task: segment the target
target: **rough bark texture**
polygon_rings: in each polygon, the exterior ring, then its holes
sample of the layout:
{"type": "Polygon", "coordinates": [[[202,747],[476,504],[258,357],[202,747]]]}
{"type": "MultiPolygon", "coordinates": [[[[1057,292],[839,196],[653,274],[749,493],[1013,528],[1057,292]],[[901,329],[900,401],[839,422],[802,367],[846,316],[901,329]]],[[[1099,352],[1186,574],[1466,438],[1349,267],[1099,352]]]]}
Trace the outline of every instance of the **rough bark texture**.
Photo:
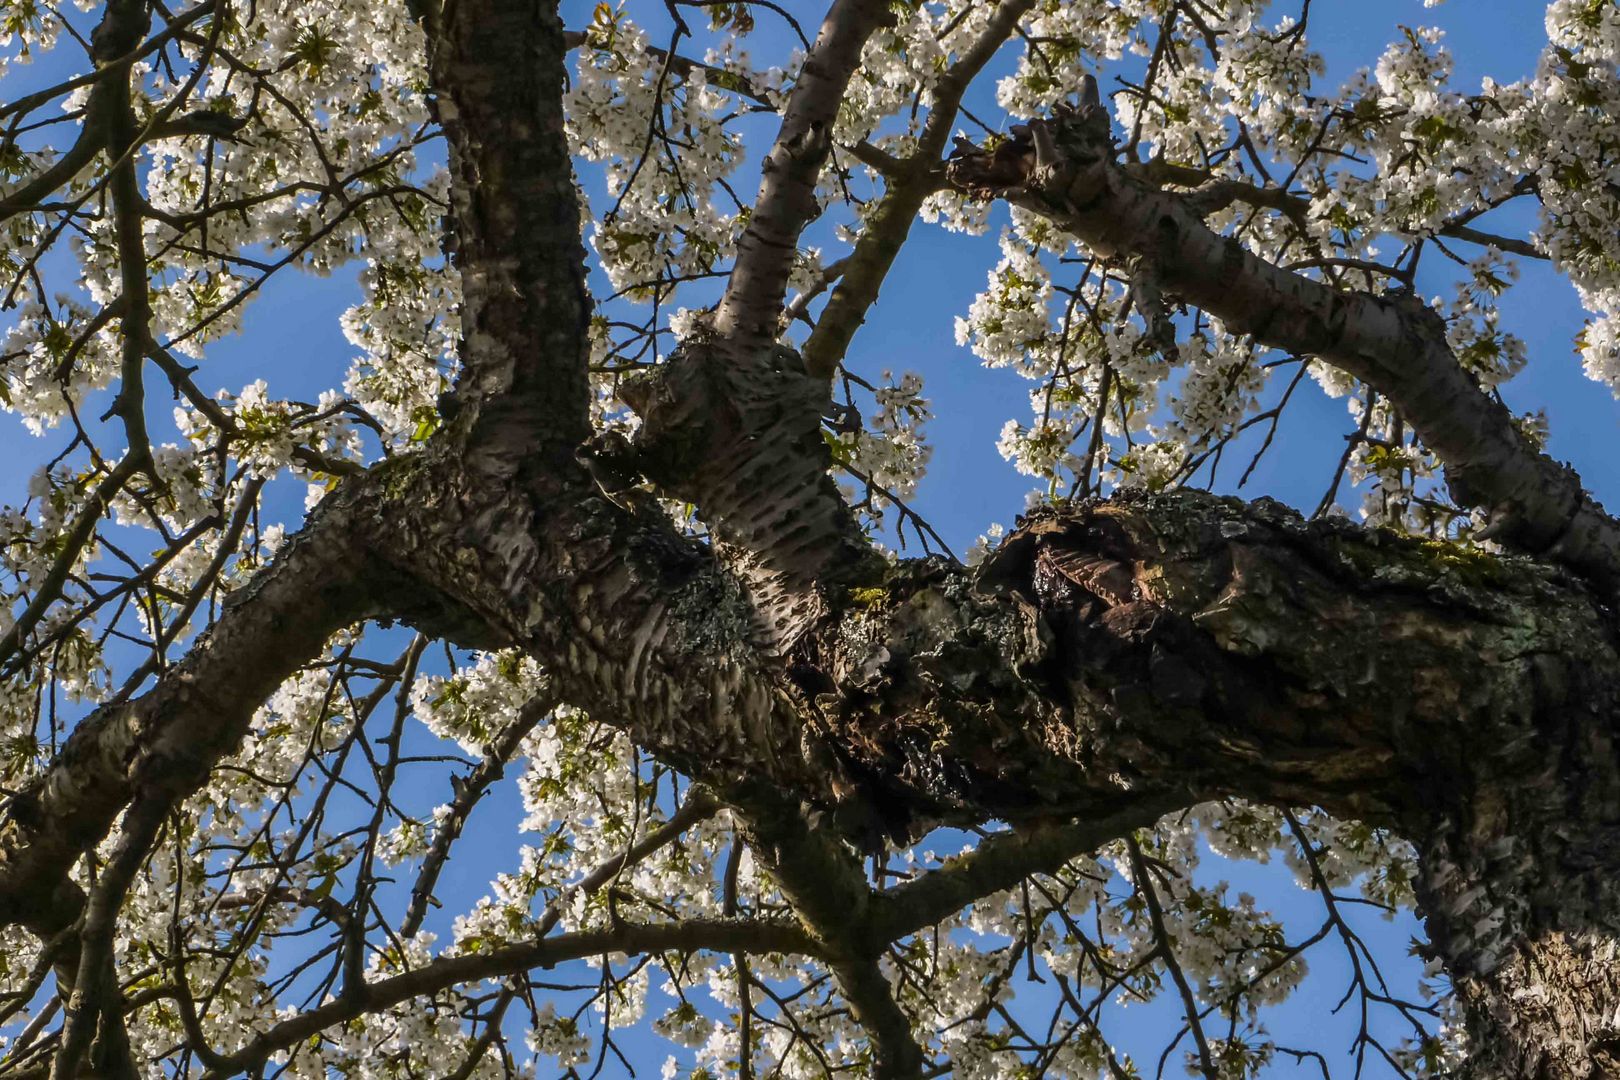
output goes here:
{"type": "Polygon", "coordinates": [[[1419,845],[1430,937],[1469,1007],[1477,1077],[1591,1078],[1615,1073],[1620,987],[1614,964],[1620,907],[1620,650],[1609,600],[1617,580],[1616,529],[1565,470],[1535,452],[1458,367],[1423,310],[1405,301],[1340,293],[1270,267],[1206,230],[1192,207],[1116,169],[1094,111],[956,163],[957,182],[1053,215],[1101,251],[1149,257],[1164,286],[1283,347],[1323,356],[1385,391],[1444,458],[1459,495],[1493,508],[1509,541],[1556,556],[1562,567],[1303,519],[1279,505],[1195,495],[1137,495],[1033,515],[978,571],[931,559],[881,565],[861,543],[825,474],[817,383],[771,343],[793,242],[815,209],[807,202],[840,90],[883,6],[836,2],[785,122],[714,341],[697,342],[636,392],[646,429],[630,463],[669,492],[697,499],[718,543],[683,538],[650,499],[609,491],[575,454],[587,435],[582,248],[559,105],[564,39],[553,12],[501,0],[462,0],[433,29],[437,102],[450,142],[467,336],[448,426],[424,448],[343,482],[271,566],[235,595],[209,633],[143,697],[108,705],[82,724],[42,781],[8,802],[0,829],[0,917],[50,934],[77,914],[67,871],[132,800],[161,816],[239,742],[254,709],[339,627],[369,617],[401,619],[468,646],[520,646],[545,665],[559,699],[586,708],[742,810],[755,847],[795,904],[801,927],[705,921],[577,935],[432,964],[324,1005],[258,1037],[221,1076],[371,1008],[471,979],[615,948],[787,949],[825,958],[873,1039],[880,1076],[918,1076],[922,1058],[874,960],[883,946],[976,898],[1198,801],[1230,795],[1285,805],[1312,804],[1398,830],[1419,845]],[[876,894],[861,881],[850,845],[988,817],[1019,823],[969,867],[876,894]]]}
{"type": "Polygon", "coordinates": [[[591,306],[586,292],[576,193],[563,127],[562,91],[567,47],[555,7],[484,0],[459,0],[447,6],[432,45],[437,112],[450,146],[454,219],[450,246],[463,283],[464,367],[445,411],[466,434],[471,466],[498,483],[520,465],[543,474],[568,458],[588,436],[587,327],[591,306]],[[520,61],[512,55],[515,43],[525,50],[520,61]]]}
{"type": "MultiPolygon", "coordinates": [[[[1122,833],[1172,808],[1227,795],[1324,808],[1397,829],[1423,850],[1423,895],[1435,945],[1476,1013],[1478,1055],[1501,1075],[1586,1076],[1620,1002],[1598,959],[1613,947],[1610,886],[1620,812],[1620,771],[1611,736],[1620,681],[1613,621],[1585,587],[1556,568],[1324,522],[1306,523],[1282,507],[1189,495],[1124,500],[1033,519],[977,574],[939,562],[908,563],[802,644],[784,678],[747,647],[748,607],[715,566],[650,522],[614,533],[606,501],[570,529],[555,582],[530,568],[534,591],[511,597],[484,584],[503,575],[436,565],[426,573],[561,673],[569,697],[588,705],[612,703],[636,740],[736,799],[790,790],[859,838],[873,826],[900,837],[942,820],[1104,818],[1122,833]],[[1549,982],[1544,967],[1576,960],[1556,943],[1578,940],[1595,976],[1579,982],[1549,982]],[[1510,1002],[1517,1027],[1489,1018],[1510,1002]],[[568,608],[542,608],[540,597],[560,595],[568,608]],[[1512,996],[1533,980],[1529,1004],[1512,996]]],[[[441,543],[428,536],[411,541],[412,558],[428,557],[441,543]]],[[[429,503],[428,521],[454,522],[452,506],[429,503]]]]}
{"type": "Polygon", "coordinates": [[[831,455],[822,437],[820,418],[828,399],[825,382],[807,377],[797,354],[783,346],[766,349],[699,341],[681,348],[668,364],[627,384],[622,392],[642,418],[631,466],[654,482],[662,493],[693,502],[714,535],[719,556],[744,587],[754,608],[757,640],[765,647],[780,652],[825,614],[848,586],[871,576],[877,562],[830,476],[831,455]]]}
{"type": "Polygon", "coordinates": [[[833,121],[866,41],[893,16],[879,0],[835,0],[784,108],[781,128],[761,168],[762,180],[723,295],[704,335],[683,345],[664,366],[629,383],[622,394],[644,421],[633,452],[613,465],[646,476],[669,495],[694,503],[717,540],[717,552],[751,598],[756,642],[781,653],[827,612],[844,588],[869,574],[871,552],[827,473],[832,462],[819,427],[830,400],[824,378],[810,378],[799,355],[777,343],[780,316],[801,230],[820,212],[815,186],[831,150],[833,121]]]}

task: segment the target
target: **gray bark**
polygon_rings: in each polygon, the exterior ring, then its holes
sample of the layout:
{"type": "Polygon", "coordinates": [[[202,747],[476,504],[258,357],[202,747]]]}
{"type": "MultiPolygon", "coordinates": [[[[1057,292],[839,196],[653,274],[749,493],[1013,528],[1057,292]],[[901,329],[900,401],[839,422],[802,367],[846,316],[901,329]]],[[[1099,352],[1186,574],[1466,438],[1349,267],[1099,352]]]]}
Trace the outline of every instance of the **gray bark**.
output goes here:
{"type": "MultiPolygon", "coordinates": [[[[1614,739],[1620,663],[1612,610],[1615,529],[1566,473],[1506,430],[1506,416],[1468,382],[1415,307],[1304,283],[1212,236],[1183,202],[1124,176],[1082,126],[1062,160],[1038,162],[1030,146],[958,162],[957,181],[1049,211],[1105,252],[1147,249],[1166,288],[1249,325],[1259,339],[1327,357],[1387,392],[1446,460],[1454,487],[1504,519],[1504,536],[1563,565],[1493,555],[1300,518],[1279,506],[1188,494],[1129,497],[1034,515],[977,572],[929,559],[882,568],[860,544],[827,479],[807,380],[782,353],[758,344],[754,315],[781,302],[782,267],[745,246],[735,291],[742,311],[641,396],[649,430],[640,465],[671,493],[695,492],[720,541],[711,548],[679,535],[649,500],[609,498],[575,453],[587,436],[582,251],[558,100],[565,40],[553,15],[501,0],[463,0],[435,35],[434,77],[456,185],[456,253],[466,289],[465,376],[447,405],[450,423],[424,450],[345,481],[273,564],[235,597],[207,635],[143,697],[108,705],[84,723],[41,781],[8,804],[0,830],[0,917],[48,933],[65,923],[66,871],[131,801],[158,812],[193,790],[240,740],[255,707],[339,627],[368,617],[397,618],[466,645],[521,647],[545,666],[561,699],[588,709],[737,807],[798,910],[802,927],[700,922],[575,936],[430,966],[314,1010],[257,1038],[239,1067],[365,1010],[467,980],[612,948],[764,948],[824,957],[878,1044],[881,1075],[917,1076],[922,1064],[872,962],[877,949],[984,894],[1193,803],[1230,795],[1283,805],[1312,804],[1398,830],[1420,846],[1429,934],[1469,1008],[1477,1076],[1594,1077],[1613,1072],[1620,986],[1613,969],[1620,872],[1620,759],[1614,739]],[[850,873],[848,844],[995,817],[1024,827],[970,867],[876,895],[850,873]]],[[[877,21],[868,5],[837,4],[822,35],[849,65],[877,21]]],[[[807,217],[800,178],[814,154],[784,164],[786,189],[769,243],[792,243],[807,217]]],[[[804,148],[818,138],[814,119],[782,142],[804,148]]]]}

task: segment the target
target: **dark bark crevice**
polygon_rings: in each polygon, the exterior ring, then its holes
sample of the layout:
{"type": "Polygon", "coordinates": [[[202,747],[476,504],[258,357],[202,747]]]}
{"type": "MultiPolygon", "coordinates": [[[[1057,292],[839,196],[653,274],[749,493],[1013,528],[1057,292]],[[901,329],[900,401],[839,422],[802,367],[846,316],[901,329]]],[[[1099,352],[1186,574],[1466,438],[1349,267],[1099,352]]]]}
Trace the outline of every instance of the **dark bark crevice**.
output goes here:
{"type": "Polygon", "coordinates": [[[1338,813],[1391,823],[1422,810],[1419,779],[1459,766],[1460,740],[1481,729],[1515,739],[1574,684],[1547,674],[1582,667],[1609,678],[1614,652],[1607,616],[1579,584],[1544,566],[1327,522],[1308,523],[1278,505],[1187,495],[1139,496],[1030,518],[976,576],[941,564],[907,563],[892,576],[882,600],[853,608],[815,640],[819,688],[802,676],[822,728],[899,803],[969,806],[996,814],[1093,809],[1118,793],[1171,785],[1197,799],[1233,794],[1326,806],[1338,813]]]}

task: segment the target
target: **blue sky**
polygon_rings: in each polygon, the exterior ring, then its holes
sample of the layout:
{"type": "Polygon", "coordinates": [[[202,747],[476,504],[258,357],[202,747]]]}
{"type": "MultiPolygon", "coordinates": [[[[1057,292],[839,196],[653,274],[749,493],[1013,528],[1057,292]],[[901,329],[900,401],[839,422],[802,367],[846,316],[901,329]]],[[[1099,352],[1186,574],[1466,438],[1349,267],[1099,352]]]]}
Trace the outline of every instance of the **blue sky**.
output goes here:
{"type": "MultiPolygon", "coordinates": [[[[953,318],[966,310],[997,258],[994,234],[974,240],[919,222],[851,352],[851,364],[868,376],[886,368],[922,372],[936,416],[929,429],[935,449],[930,471],[914,503],[959,553],[993,520],[1011,525],[1030,486],[995,451],[995,439],[1007,418],[1027,418],[1029,384],[1010,372],[987,372],[954,338],[953,318]]],[[[1572,463],[1598,498],[1620,507],[1620,484],[1610,464],[1618,410],[1608,391],[1583,377],[1571,341],[1583,317],[1571,287],[1542,265],[1522,260],[1522,279],[1503,301],[1507,328],[1527,340],[1531,363],[1504,391],[1514,409],[1545,408],[1551,421],[1551,453],[1572,463]]],[[[1540,5],[1528,0],[1455,0],[1430,10],[1419,0],[1363,0],[1353,3],[1317,1],[1312,12],[1312,41],[1330,63],[1324,86],[1335,86],[1358,67],[1371,65],[1402,24],[1444,26],[1457,61],[1457,88],[1469,90],[1486,74],[1503,83],[1530,74],[1544,38],[1540,5]]],[[[272,395],[310,398],[340,383],[354,352],[338,329],[337,316],[355,299],[352,272],[323,279],[283,275],[246,309],[244,334],[211,346],[202,374],[208,384],[235,390],[257,378],[267,378],[272,395]]],[[[1242,493],[1249,497],[1267,494],[1308,510],[1320,496],[1351,426],[1343,402],[1328,400],[1306,380],[1283,421],[1276,445],[1242,493]]],[[[1325,1051],[1348,1044],[1354,1017],[1324,1020],[1348,977],[1341,953],[1325,946],[1312,955],[1315,979],[1271,1021],[1280,1037],[1291,1031],[1325,1051]]],[[[0,454],[12,465],[0,474],[0,503],[18,503],[32,469],[66,443],[61,431],[42,441],[27,435],[13,416],[0,414],[0,454]]],[[[1268,899],[1299,928],[1315,926],[1319,905],[1289,882],[1284,871],[1249,867],[1221,867],[1238,887],[1268,899]]],[[[510,867],[515,839],[501,827],[471,829],[462,854],[478,872],[452,889],[470,900],[491,871],[510,867]]],[[[1409,918],[1386,923],[1367,916],[1369,942],[1399,958],[1418,928],[1409,918]]],[[[515,793],[509,783],[478,812],[486,825],[510,821],[516,814],[515,793]]],[[[0,96],[10,100],[51,75],[44,62],[0,83],[0,96]]],[[[768,55],[786,39],[778,22],[762,11],[755,52],[768,55]]],[[[1162,1008],[1138,1015],[1129,1042],[1143,1045],[1162,1030],[1162,1008]]],[[[155,438],[170,438],[166,396],[155,386],[149,394],[155,438]]],[[[293,517],[302,508],[302,485],[282,484],[276,498],[278,509],[293,517]]],[[[1000,116],[991,99],[992,70],[969,105],[982,117],[1000,116]]],[[[648,1056],[635,1063],[655,1074],[666,1050],[664,1043],[630,1041],[648,1056]]],[[[583,26],[592,5],[584,0],[564,3],[567,25],[583,26]]],[[[1526,228],[1530,220],[1523,212],[1504,212],[1491,220],[1505,230],[1526,228]]],[[[1235,453],[1216,488],[1229,490],[1248,455],[1235,453]]],[[[789,5],[811,32],[821,6],[800,1],[789,5]]],[[[661,5],[636,2],[631,12],[661,26],[661,5]]],[[[447,909],[429,921],[443,929],[456,904],[446,888],[447,909]]],[[[1444,282],[1419,280],[1420,289],[1438,293],[1444,282]]],[[[753,174],[744,168],[738,178],[750,188],[753,174]]]]}

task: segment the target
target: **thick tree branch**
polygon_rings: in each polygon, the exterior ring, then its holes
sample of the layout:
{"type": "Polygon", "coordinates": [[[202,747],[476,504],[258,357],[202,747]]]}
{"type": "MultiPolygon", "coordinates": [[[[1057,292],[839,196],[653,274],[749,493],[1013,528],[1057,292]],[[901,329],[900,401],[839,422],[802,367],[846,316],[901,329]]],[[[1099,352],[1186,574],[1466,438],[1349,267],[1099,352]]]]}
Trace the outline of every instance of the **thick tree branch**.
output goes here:
{"type": "Polygon", "coordinates": [[[127,1044],[121,1036],[122,1002],[114,965],[115,941],[119,910],[168,813],[171,802],[160,793],[154,797],[140,795],[125,818],[125,824],[108,865],[103,868],[85,908],[75,982],[67,999],[60,1047],[52,1063],[51,1080],[73,1080],[99,1026],[104,1045],[109,1035],[107,1017],[116,1016],[119,1031],[114,1040],[127,1056],[127,1044]]]}
{"type": "Polygon", "coordinates": [[[1555,557],[1587,575],[1611,596],[1620,590],[1620,526],[1583,491],[1577,474],[1538,451],[1502,403],[1487,395],[1451,352],[1440,317],[1415,296],[1344,291],[1266,262],[1203,224],[1191,196],[1160,191],[1114,163],[1107,115],[1095,104],[1032,122],[1027,133],[988,152],[964,145],[951,160],[951,182],[977,198],[1001,197],[1057,222],[1102,256],[1143,260],[1163,289],[1220,317],[1230,328],[1288,352],[1320,357],[1383,393],[1445,464],[1448,483],[1459,502],[1491,513],[1491,534],[1522,549],[1555,557]]]}
{"type": "Polygon", "coordinates": [[[823,382],[807,377],[799,356],[775,344],[800,232],[819,211],[815,187],[828,154],[838,109],[867,39],[892,17],[880,0],[835,0],[785,105],[780,133],[762,165],[761,186],[709,333],[686,344],[666,364],[623,386],[621,395],[643,419],[633,453],[615,466],[645,475],[665,494],[693,503],[716,538],[719,555],[744,586],[755,610],[750,637],[770,650],[784,652],[833,605],[844,588],[871,570],[869,547],[827,473],[831,459],[819,431],[828,396],[823,382]]]}
{"type": "Polygon", "coordinates": [[[104,146],[105,133],[99,125],[85,124],[73,146],[37,176],[6,193],[0,201],[0,223],[17,214],[37,209],[42,200],[70,181],[89,165],[104,146]]]}
{"type": "MultiPolygon", "coordinates": [[[[1164,810],[1231,793],[1285,804],[1306,802],[1402,830],[1421,845],[1432,937],[1474,1009],[1540,994],[1521,1028],[1475,1022],[1489,1060],[1522,1064],[1549,1029],[1595,1061],[1620,992],[1595,975],[1613,947],[1617,766],[1612,732],[1620,681],[1612,615],[1579,583],[1544,565],[1302,520],[1278,507],[1191,496],[1136,496],[1034,516],[977,572],[931,561],[875,565],[827,497],[816,428],[816,380],[772,348],[782,288],[836,100],[837,72],[809,64],[775,166],[757,215],[792,235],[743,253],[717,336],[690,344],[709,360],[668,365],[689,380],[642,387],[647,430],[664,409],[668,475],[696,492],[715,525],[712,549],[679,537],[657,507],[601,497],[571,454],[585,433],[584,317],[576,202],[560,131],[561,27],[522,4],[475,0],[446,11],[433,68],[452,152],[468,334],[448,434],[341,486],[273,565],[233,598],[212,630],[142,698],[112,702],[82,724],[43,780],[9,803],[0,826],[0,915],[47,933],[80,910],[65,873],[132,798],[164,806],[199,785],[277,684],[341,626],[380,611],[469,645],[518,645],[543,662],[559,693],[743,807],[771,793],[859,841],[910,836],[936,822],[1007,818],[1025,829],[947,876],[875,895],[825,828],[761,839],[805,925],[720,921],[610,928],[445,959],[369,985],[264,1033],[218,1073],[249,1069],[337,1022],[459,984],[613,950],[795,951],[827,960],[887,1057],[910,1070],[909,1031],[876,962],[884,940],[1164,810]],[[1600,990],[1583,1002],[1540,979],[1541,962],[1561,959],[1600,990]],[[781,612],[762,637],[756,617],[781,612]]],[[[1510,539],[1560,556],[1605,580],[1577,485],[1564,529],[1556,480],[1478,401],[1424,309],[1402,300],[1340,293],[1266,265],[1203,229],[1196,207],[1119,172],[1086,117],[1076,138],[1045,128],[970,167],[966,181],[1045,209],[1103,251],[1151,256],[1164,285],[1270,340],[1341,363],[1394,396],[1452,468],[1452,482],[1495,509],[1510,539]]],[[[850,66],[882,13],[840,0],[823,33],[850,66]]]]}
{"type": "Polygon", "coordinates": [[[828,475],[830,456],[819,430],[828,399],[825,381],[807,377],[801,357],[777,344],[786,289],[801,232],[820,210],[814,189],[828,155],[837,111],[867,39],[892,17],[881,0],[835,0],[785,105],[780,133],[762,165],[762,183],[739,246],[724,296],[704,333],[684,343],[668,362],[621,386],[620,395],[643,419],[632,452],[612,455],[611,469],[645,475],[663,494],[695,504],[729,570],[743,583],[755,611],[750,638],[773,652],[783,653],[832,606],[847,587],[874,568],[868,543],[828,475]]]}
{"type": "MultiPolygon", "coordinates": [[[[428,563],[420,571],[552,667],[566,696],[624,726],[641,745],[746,806],[762,791],[788,791],[826,810],[858,839],[877,829],[906,837],[938,820],[1026,819],[1064,815],[1126,828],[1167,808],[1232,795],[1289,805],[1310,804],[1401,831],[1435,853],[1431,913],[1469,925],[1443,952],[1459,973],[1492,971],[1528,932],[1587,933],[1606,909],[1603,889],[1554,900],[1579,865],[1602,865],[1615,814],[1557,780],[1564,753],[1579,753],[1596,785],[1620,768],[1601,746],[1620,695],[1620,664],[1607,614],[1580,585],[1542,565],[1301,518],[1266,500],[1254,505],[1190,494],[1125,499],[1032,519],[978,572],[927,561],[907,564],[804,643],[785,682],[741,642],[734,601],[704,558],[667,545],[661,526],[632,527],[578,514],[550,522],[569,538],[555,556],[572,574],[516,577],[517,591],[503,590],[495,552],[428,563]],[[1492,869],[1486,837],[1505,813],[1537,853],[1537,875],[1503,884],[1483,900],[1475,885],[1492,869]],[[1511,917],[1473,926],[1481,904],[1500,907],[1511,898],[1511,917]],[[1545,774],[1551,788],[1528,788],[1517,778],[1545,774]]],[[[416,552],[457,549],[460,492],[434,479],[405,495],[423,517],[390,533],[416,552]]],[[[926,917],[965,896],[941,887],[926,917]]],[[[826,913],[859,924],[846,904],[826,913]]],[[[810,891],[794,901],[816,919],[810,891]]],[[[888,915],[887,930],[916,924],[888,915]]]]}
{"type": "MultiPolygon", "coordinates": [[[[1585,591],[1537,565],[1320,522],[1308,523],[1266,499],[1254,505],[1192,495],[1137,497],[1034,518],[976,574],[926,563],[901,566],[878,601],[854,608],[817,640],[816,664],[828,681],[799,676],[815,699],[818,724],[856,777],[880,784],[878,805],[964,807],[1016,819],[1033,812],[1111,813],[1120,797],[1205,799],[1230,794],[1329,807],[1343,816],[1388,822],[1420,810],[1409,781],[1452,768],[1444,733],[1475,723],[1500,731],[1509,707],[1523,724],[1539,723],[1525,694],[1572,694],[1572,684],[1532,676],[1541,647],[1560,655],[1559,670],[1606,685],[1612,654],[1606,617],[1585,591]],[[1538,647],[1522,636],[1531,609],[1538,647]]],[[[1610,693],[1593,685],[1591,703],[1610,693]]]]}
{"type": "Polygon", "coordinates": [[[585,289],[579,208],[563,126],[562,92],[567,45],[555,5],[496,0],[459,0],[447,12],[434,43],[432,69],[439,117],[451,148],[454,260],[462,275],[464,336],[461,378],[444,405],[458,431],[469,440],[469,466],[494,478],[510,476],[522,464],[538,472],[573,467],[572,453],[588,436],[587,333],[590,305],[585,289]]]}
{"type": "Polygon", "coordinates": [[[872,1040],[877,1080],[907,1080],[921,1076],[925,1063],[924,1055],[880,965],[881,952],[892,939],[878,935],[869,915],[874,895],[861,872],[858,856],[823,825],[808,823],[797,804],[772,793],[759,793],[747,800],[745,834],[751,847],[778,885],[805,929],[818,944],[854,1015],[872,1040]]]}
{"type": "MultiPolygon", "coordinates": [[[[143,368],[151,318],[147,262],[141,208],[144,203],[136,174],[137,122],[133,108],[129,69],[124,69],[96,86],[95,92],[106,96],[99,108],[105,130],[105,146],[112,161],[108,181],[117,252],[120,283],[121,358],[119,388],[107,415],[118,415],[125,431],[126,455],[140,470],[151,472],[152,453],[146,426],[143,368]]],[[[110,4],[100,29],[107,30],[116,20],[130,24],[119,33],[144,36],[148,15],[146,0],[117,0],[110,4]]]]}
{"type": "Polygon", "coordinates": [[[821,417],[830,402],[825,382],[807,377],[798,354],[780,346],[738,352],[722,342],[695,341],[684,345],[667,363],[625,384],[620,393],[644,421],[631,455],[632,468],[655,482],[661,493],[692,502],[716,539],[716,552],[745,588],[755,611],[750,637],[768,649],[783,653],[833,606],[848,587],[870,577],[877,567],[875,555],[829,475],[831,456],[821,433],[821,417]]]}
{"type": "Polygon", "coordinates": [[[1063,865],[1143,828],[1182,806],[1184,801],[1172,796],[1135,800],[1125,795],[1118,810],[1110,814],[1062,823],[1040,820],[981,841],[974,850],[949,861],[946,865],[875,895],[868,920],[871,934],[892,941],[940,922],[986,896],[1011,888],[1030,875],[1055,873],[1063,865]]]}

